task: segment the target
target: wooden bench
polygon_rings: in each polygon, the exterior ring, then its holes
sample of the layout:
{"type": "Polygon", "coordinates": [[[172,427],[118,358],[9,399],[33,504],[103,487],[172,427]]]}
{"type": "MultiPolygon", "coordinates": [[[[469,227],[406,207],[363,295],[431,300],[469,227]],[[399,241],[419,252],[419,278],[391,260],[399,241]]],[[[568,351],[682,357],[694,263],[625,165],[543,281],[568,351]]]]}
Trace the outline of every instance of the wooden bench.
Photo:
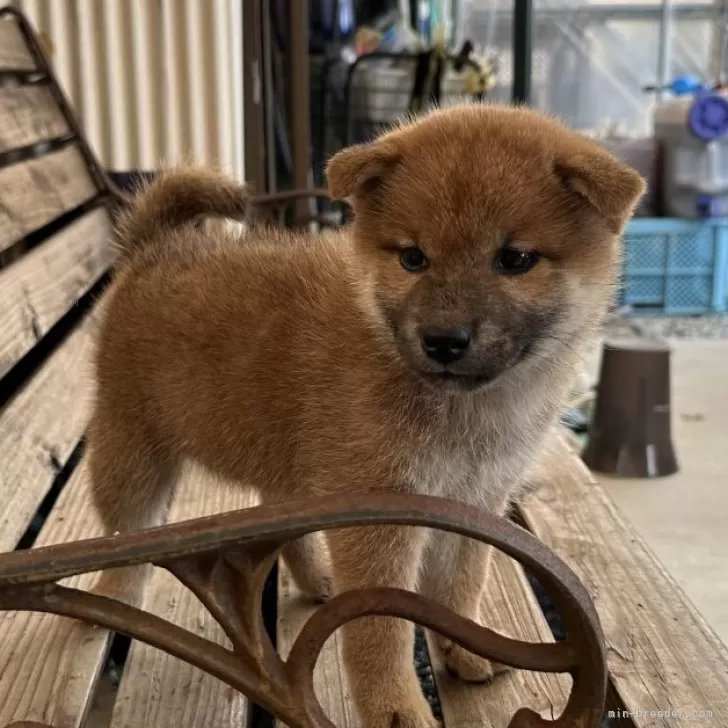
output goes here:
{"type": "MultiPolygon", "coordinates": [[[[88,417],[88,371],[98,316],[114,253],[109,241],[116,197],[79,130],[37,44],[20,30],[18,14],[0,14],[0,553],[0,602],[15,596],[7,587],[18,564],[31,564],[38,546],[83,540],[102,533],[88,496],[88,477],[83,456],[83,435],[88,417]]],[[[605,631],[609,671],[608,709],[626,712],[613,725],[655,726],[728,725],[728,653],[563,441],[555,441],[554,453],[533,472],[535,491],[518,509],[523,523],[574,567],[594,599],[605,631]],[[657,718],[651,711],[684,712],[684,717],[657,718]],[[693,711],[713,712],[698,724],[692,718],[693,711]]],[[[60,728],[108,725],[114,728],[178,726],[229,728],[252,725],[254,711],[245,696],[223,681],[144,642],[133,640],[117,690],[110,685],[108,656],[114,630],[32,611],[0,611],[0,728],[15,722],[35,722],[60,728]]],[[[505,727],[516,711],[527,705],[548,718],[561,714],[572,682],[567,675],[512,671],[488,686],[467,686],[449,676],[433,653],[432,671],[446,728],[505,727]]],[[[521,565],[499,554],[483,608],[484,621],[506,634],[530,641],[551,642],[552,632],[521,565]]],[[[195,595],[165,569],[146,571],[141,608],[224,646],[228,637],[195,595]]],[[[192,471],[182,480],[169,518],[172,522],[254,506],[245,492],[192,471]]],[[[315,690],[329,718],[340,728],[357,726],[341,664],[339,639],[336,632],[323,648],[314,676],[315,690]]],[[[277,581],[277,649],[285,657],[304,623],[318,608],[301,599],[283,567],[277,581]]],[[[38,567],[76,574],[66,550],[49,560],[37,559],[38,567]]],[[[163,532],[156,546],[143,546],[158,554],[189,537],[189,531],[163,532]]],[[[96,547],[94,568],[113,561],[123,541],[96,547]]],[[[65,578],[63,584],[88,590],[97,578],[91,572],[65,578]]],[[[215,521],[218,538],[224,521],[215,521]]]]}

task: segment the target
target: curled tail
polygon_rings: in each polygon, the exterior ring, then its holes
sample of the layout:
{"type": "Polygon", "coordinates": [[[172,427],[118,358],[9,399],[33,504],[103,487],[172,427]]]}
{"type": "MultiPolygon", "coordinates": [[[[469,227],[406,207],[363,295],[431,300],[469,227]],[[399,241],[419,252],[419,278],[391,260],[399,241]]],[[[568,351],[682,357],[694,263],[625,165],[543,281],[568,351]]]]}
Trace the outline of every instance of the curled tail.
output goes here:
{"type": "Polygon", "coordinates": [[[246,186],[212,168],[187,166],[162,171],[132,199],[130,208],[122,214],[117,224],[117,241],[123,255],[127,255],[171,231],[204,216],[229,218],[240,220],[245,219],[249,208],[249,194],[246,186]]]}

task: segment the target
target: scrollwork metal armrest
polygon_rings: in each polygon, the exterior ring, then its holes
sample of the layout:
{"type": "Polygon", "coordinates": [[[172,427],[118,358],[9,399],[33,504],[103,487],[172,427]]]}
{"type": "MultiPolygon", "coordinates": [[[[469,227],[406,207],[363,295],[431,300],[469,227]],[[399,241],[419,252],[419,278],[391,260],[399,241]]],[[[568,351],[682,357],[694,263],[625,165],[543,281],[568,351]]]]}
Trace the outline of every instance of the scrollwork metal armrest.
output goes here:
{"type": "Polygon", "coordinates": [[[101,626],[153,645],[210,673],[261,705],[293,728],[335,728],[322,709],[314,693],[313,672],[318,655],[330,634],[344,623],[363,616],[382,615],[405,618],[440,633],[480,656],[521,669],[572,674],[573,686],[563,714],[555,720],[544,719],[531,710],[523,708],[511,719],[510,728],[595,728],[601,723],[606,693],[606,669],[602,634],[592,602],[578,578],[557,556],[525,530],[491,514],[436,497],[393,494],[364,494],[321,498],[280,507],[264,506],[198,519],[139,532],[15,552],[0,556],[0,610],[20,610],[56,613],[101,626]],[[318,609],[304,626],[285,661],[278,656],[263,626],[261,604],[263,585],[284,543],[312,531],[382,524],[397,524],[449,530],[494,546],[531,569],[549,592],[565,623],[567,638],[560,642],[534,644],[507,638],[460,616],[421,595],[390,588],[368,588],[340,594],[318,609]],[[233,649],[227,649],[156,616],[121,602],[57,584],[58,580],[81,573],[150,562],[169,570],[199,598],[229,636],[233,649]]]}

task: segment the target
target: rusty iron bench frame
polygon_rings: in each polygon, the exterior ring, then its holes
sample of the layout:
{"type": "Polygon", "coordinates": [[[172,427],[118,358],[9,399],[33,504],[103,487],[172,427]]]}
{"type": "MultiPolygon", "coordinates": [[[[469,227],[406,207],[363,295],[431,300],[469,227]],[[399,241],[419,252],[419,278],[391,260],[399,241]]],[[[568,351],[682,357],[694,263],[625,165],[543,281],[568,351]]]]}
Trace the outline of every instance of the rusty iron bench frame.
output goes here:
{"type": "MultiPolygon", "coordinates": [[[[0,554],[0,611],[30,611],[56,613],[109,629],[155,646],[212,674],[247,696],[294,728],[334,728],[314,694],[313,673],[318,655],[328,637],[342,624],[361,617],[375,615],[403,618],[438,632],[479,655],[519,669],[571,674],[574,683],[562,716],[548,721],[525,707],[512,718],[511,728],[596,728],[602,720],[606,697],[607,674],[604,642],[598,618],[586,589],[568,566],[534,536],[503,518],[443,499],[418,495],[362,494],[321,498],[288,504],[285,508],[262,506],[137,532],[0,554]],[[470,621],[417,593],[389,588],[366,588],[340,594],[316,611],[303,628],[285,662],[278,656],[262,622],[262,589],[284,543],[310,532],[352,526],[374,526],[384,524],[430,527],[458,533],[496,547],[532,570],[549,592],[564,621],[567,637],[561,642],[537,644],[510,639],[470,621]],[[195,594],[224,630],[233,646],[230,650],[145,611],[116,600],[61,585],[57,581],[74,575],[145,563],[164,567],[195,594]]],[[[86,141],[43,50],[25,16],[14,8],[3,8],[0,17],[14,17],[31,52],[77,142],[102,195],[108,195],[115,206],[125,204],[126,196],[110,181],[86,141]]],[[[282,220],[285,206],[300,198],[327,196],[326,190],[295,190],[255,197],[253,203],[268,212],[267,218],[282,220]]],[[[15,722],[13,728],[41,726],[41,723],[15,722]]]]}
{"type": "Polygon", "coordinates": [[[363,494],[322,497],[281,507],[262,506],[126,534],[61,544],[0,555],[0,610],[25,610],[60,614],[113,630],[161,649],[225,681],[293,728],[333,728],[313,692],[313,672],[318,654],[332,632],[347,621],[370,615],[393,616],[413,621],[446,636],[474,653],[516,668],[572,674],[573,687],[563,714],[555,720],[545,720],[529,709],[519,710],[510,723],[511,728],[589,728],[598,726],[603,716],[607,677],[603,639],[596,612],[583,585],[565,563],[527,531],[499,517],[454,502],[428,496],[363,494]],[[444,529],[491,545],[530,568],[549,591],[566,627],[567,638],[560,642],[535,644],[507,638],[460,616],[420,594],[389,588],[370,588],[341,593],[319,608],[302,629],[286,662],[278,656],[263,625],[261,605],[264,583],[284,544],[307,533],[329,528],[396,524],[444,529]],[[167,569],[198,597],[228,636],[232,651],[142,610],[119,601],[57,584],[58,580],[79,574],[147,562],[167,569]]]}

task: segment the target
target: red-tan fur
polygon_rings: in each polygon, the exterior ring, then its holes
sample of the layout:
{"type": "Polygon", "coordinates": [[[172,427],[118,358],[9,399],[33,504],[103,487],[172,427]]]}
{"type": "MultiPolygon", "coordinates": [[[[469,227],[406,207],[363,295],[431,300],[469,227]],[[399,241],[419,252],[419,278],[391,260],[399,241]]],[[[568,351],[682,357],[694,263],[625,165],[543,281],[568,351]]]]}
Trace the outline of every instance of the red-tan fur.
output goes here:
{"type": "MultiPolygon", "coordinates": [[[[105,316],[97,359],[98,394],[88,441],[96,502],[109,531],[147,527],[158,520],[183,459],[194,459],[226,478],[257,488],[265,501],[277,503],[317,494],[380,490],[440,494],[502,513],[557,417],[584,348],[607,311],[618,270],[620,233],[644,187],[640,177],[595,145],[550,119],[524,109],[466,106],[436,112],[392,131],[373,143],[341,151],[327,168],[332,196],[351,200],[356,216],[352,228],[320,236],[268,230],[209,235],[187,223],[197,214],[242,216],[246,208],[244,189],[210,171],[189,169],[163,174],[141,197],[120,227],[122,257],[105,316]],[[418,334],[422,325],[463,322],[473,322],[475,342],[467,373],[490,372],[491,383],[469,388],[430,381],[418,334]],[[492,259],[507,235],[513,245],[537,250],[543,257],[529,273],[509,278],[495,274],[492,259]],[[415,274],[400,266],[398,248],[417,243],[431,261],[428,270],[415,274]]],[[[477,621],[488,555],[480,546],[410,528],[386,527],[333,532],[328,540],[336,591],[374,584],[421,590],[477,621]]],[[[413,629],[404,622],[378,617],[344,627],[344,655],[356,704],[365,728],[423,728],[435,725],[412,666],[413,629]]],[[[285,553],[297,581],[315,596],[330,593],[328,561],[310,538],[285,553]]],[[[450,667],[466,680],[487,681],[495,667],[446,642],[440,642],[450,667]]]]}

